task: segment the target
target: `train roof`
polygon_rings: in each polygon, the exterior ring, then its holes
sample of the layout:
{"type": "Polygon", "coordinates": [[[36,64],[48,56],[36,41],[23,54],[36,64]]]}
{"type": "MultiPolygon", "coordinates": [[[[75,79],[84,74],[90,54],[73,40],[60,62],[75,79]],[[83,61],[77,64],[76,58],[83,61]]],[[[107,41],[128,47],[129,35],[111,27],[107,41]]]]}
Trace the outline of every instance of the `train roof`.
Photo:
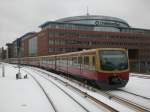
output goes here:
{"type": "Polygon", "coordinates": [[[49,57],[56,57],[70,55],[79,54],[92,52],[96,52],[98,50],[127,50],[124,48],[97,48],[95,49],[85,50],[76,52],[66,53],[54,55],[40,56],[39,55],[40,58],[49,57]]]}

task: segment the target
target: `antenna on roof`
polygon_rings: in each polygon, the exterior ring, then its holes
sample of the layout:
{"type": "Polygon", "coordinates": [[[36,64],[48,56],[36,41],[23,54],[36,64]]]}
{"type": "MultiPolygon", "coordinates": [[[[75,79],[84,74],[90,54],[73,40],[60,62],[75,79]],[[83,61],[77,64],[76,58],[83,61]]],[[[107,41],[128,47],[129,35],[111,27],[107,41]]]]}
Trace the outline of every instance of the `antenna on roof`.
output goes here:
{"type": "Polygon", "coordinates": [[[87,8],[87,14],[85,15],[89,16],[90,15],[88,9],[88,5],[87,8]]]}

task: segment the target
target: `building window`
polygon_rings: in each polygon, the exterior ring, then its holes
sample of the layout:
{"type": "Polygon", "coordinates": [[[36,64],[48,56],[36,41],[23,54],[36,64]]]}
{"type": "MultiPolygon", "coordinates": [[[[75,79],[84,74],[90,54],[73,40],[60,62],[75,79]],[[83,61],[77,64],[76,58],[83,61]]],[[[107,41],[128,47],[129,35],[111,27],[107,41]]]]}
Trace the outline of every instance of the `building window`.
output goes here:
{"type": "Polygon", "coordinates": [[[54,42],[56,41],[52,40],[49,40],[49,45],[54,45],[54,42]]]}
{"type": "Polygon", "coordinates": [[[37,37],[35,37],[29,40],[29,56],[35,56],[37,53],[37,37]]]}
{"type": "Polygon", "coordinates": [[[49,48],[49,52],[54,52],[54,48],[49,48]]]}

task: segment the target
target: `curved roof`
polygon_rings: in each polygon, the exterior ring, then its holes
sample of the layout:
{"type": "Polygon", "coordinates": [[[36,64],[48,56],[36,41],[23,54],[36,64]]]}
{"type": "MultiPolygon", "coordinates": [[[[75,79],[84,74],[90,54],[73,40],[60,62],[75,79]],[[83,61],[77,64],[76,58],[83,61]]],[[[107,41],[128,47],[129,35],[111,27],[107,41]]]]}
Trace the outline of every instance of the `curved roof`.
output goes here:
{"type": "Polygon", "coordinates": [[[76,23],[81,23],[81,21],[90,20],[97,20],[112,21],[117,22],[125,24],[129,27],[129,24],[124,20],[119,18],[107,16],[95,15],[87,15],[83,16],[77,16],[62,18],[55,21],[60,22],[67,22],[71,23],[76,21],[76,23]]]}

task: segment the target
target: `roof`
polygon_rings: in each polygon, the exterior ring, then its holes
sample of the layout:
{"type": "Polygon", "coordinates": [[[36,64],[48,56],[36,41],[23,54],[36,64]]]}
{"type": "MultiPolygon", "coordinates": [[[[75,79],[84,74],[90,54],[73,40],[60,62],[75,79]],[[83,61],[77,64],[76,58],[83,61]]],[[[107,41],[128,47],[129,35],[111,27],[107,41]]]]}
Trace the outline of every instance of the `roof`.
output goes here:
{"type": "Polygon", "coordinates": [[[77,16],[62,18],[55,21],[60,22],[67,22],[77,20],[91,20],[95,19],[100,20],[109,20],[122,22],[128,24],[125,20],[119,18],[108,16],[94,15],[84,15],[82,16],[77,16]]]}
{"type": "Polygon", "coordinates": [[[106,16],[90,15],[86,15],[88,16],[78,16],[68,17],[56,20],[57,21],[48,21],[38,27],[44,28],[42,27],[45,27],[50,24],[71,24],[78,25],[93,26],[99,26],[104,27],[102,26],[107,27],[111,26],[116,27],[130,27],[128,23],[124,20],[119,18],[106,16]],[[99,23],[96,23],[97,22],[99,23]],[[123,25],[125,26],[122,26],[123,25]]]}

